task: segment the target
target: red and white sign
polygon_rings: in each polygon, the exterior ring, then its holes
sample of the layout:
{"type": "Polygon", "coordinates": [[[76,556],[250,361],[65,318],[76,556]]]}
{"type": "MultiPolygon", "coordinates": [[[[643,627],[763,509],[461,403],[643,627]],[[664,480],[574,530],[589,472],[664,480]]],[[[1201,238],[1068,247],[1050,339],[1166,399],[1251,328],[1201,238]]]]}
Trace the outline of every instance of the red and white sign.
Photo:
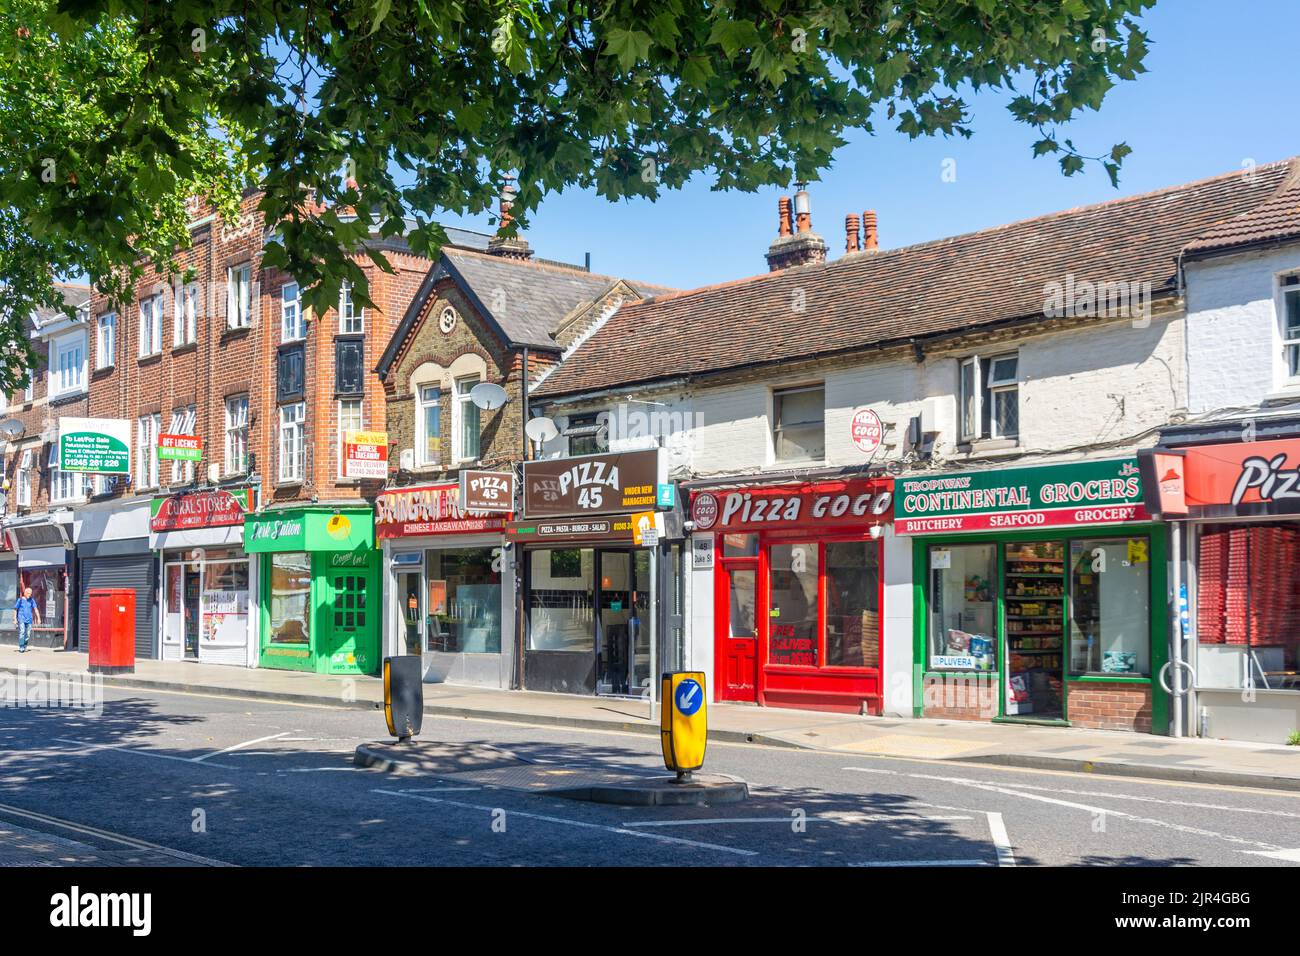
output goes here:
{"type": "Polygon", "coordinates": [[[1286,514],[1300,512],[1300,439],[1277,439],[1191,447],[1185,450],[1185,501],[1194,512],[1208,508],[1234,511],[1243,514],[1286,514]]]}
{"type": "Polygon", "coordinates": [[[870,407],[856,410],[850,423],[851,439],[855,447],[864,454],[871,455],[880,447],[883,435],[883,427],[879,417],[870,407]]]}
{"type": "Polygon", "coordinates": [[[801,485],[740,488],[725,491],[696,493],[692,500],[692,519],[700,531],[778,530],[800,526],[868,526],[888,521],[892,513],[892,479],[854,479],[801,485]]]}
{"type": "Polygon", "coordinates": [[[378,538],[392,538],[405,536],[459,534],[503,531],[510,514],[463,511],[460,506],[460,491],[458,482],[437,485],[387,490],[378,495],[375,505],[375,533],[378,538]]]}
{"type": "Polygon", "coordinates": [[[894,522],[895,533],[900,535],[992,530],[990,531],[1030,530],[1042,527],[1136,522],[1150,520],[1150,514],[1143,504],[1117,503],[1100,505],[1026,511],[1011,511],[999,513],[961,514],[914,518],[896,518],[894,522]]]}
{"type": "Polygon", "coordinates": [[[234,525],[241,525],[244,521],[247,510],[245,506],[247,491],[241,489],[237,495],[225,490],[212,490],[172,496],[157,500],[157,511],[151,516],[150,527],[153,532],[165,532],[234,525]]]}
{"type": "Polygon", "coordinates": [[[366,479],[386,479],[388,475],[388,436],[386,432],[357,431],[347,430],[344,437],[344,474],[345,478],[366,479]]]}

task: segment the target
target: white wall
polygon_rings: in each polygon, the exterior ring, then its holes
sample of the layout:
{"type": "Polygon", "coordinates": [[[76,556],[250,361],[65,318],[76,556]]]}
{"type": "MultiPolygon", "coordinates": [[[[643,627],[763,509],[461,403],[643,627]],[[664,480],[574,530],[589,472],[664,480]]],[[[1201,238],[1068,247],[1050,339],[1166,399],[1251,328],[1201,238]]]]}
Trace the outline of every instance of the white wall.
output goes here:
{"type": "Polygon", "coordinates": [[[1279,313],[1278,274],[1300,270],[1300,243],[1278,249],[1188,263],[1185,269],[1187,313],[1187,362],[1190,380],[1189,412],[1199,414],[1221,409],[1256,405],[1282,390],[1284,383],[1279,313]]]}

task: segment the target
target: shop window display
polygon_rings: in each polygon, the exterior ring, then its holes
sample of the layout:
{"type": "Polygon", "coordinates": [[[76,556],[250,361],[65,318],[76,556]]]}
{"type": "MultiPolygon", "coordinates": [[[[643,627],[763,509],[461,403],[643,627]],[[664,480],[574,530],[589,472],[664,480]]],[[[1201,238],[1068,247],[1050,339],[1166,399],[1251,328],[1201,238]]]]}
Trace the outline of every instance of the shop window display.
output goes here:
{"type": "Polygon", "coordinates": [[[769,583],[770,606],[769,649],[769,664],[818,666],[818,597],[819,563],[818,545],[812,541],[803,543],[773,545],[770,550],[769,583]]]}
{"type": "Polygon", "coordinates": [[[298,552],[271,553],[271,586],[270,615],[271,643],[282,645],[287,644],[308,645],[310,641],[311,558],[309,554],[298,552]]]}
{"type": "Polygon", "coordinates": [[[997,669],[997,643],[995,633],[995,593],[997,546],[992,544],[968,544],[929,548],[930,598],[928,630],[929,668],[940,670],[993,671],[997,669]]]}
{"type": "Polygon", "coordinates": [[[501,649],[501,578],[499,569],[494,566],[493,548],[466,548],[430,550],[426,553],[428,642],[430,651],[477,653],[499,653],[501,649]]]}
{"type": "Polygon", "coordinates": [[[594,615],[594,551],[589,548],[577,549],[541,549],[530,552],[528,556],[530,567],[528,650],[535,651],[566,651],[591,653],[594,615]]]}
{"type": "Polygon", "coordinates": [[[826,667],[877,667],[879,663],[879,571],[877,563],[878,547],[872,542],[829,542],[825,545],[826,583],[826,667]]]}
{"type": "Polygon", "coordinates": [[[1133,676],[1150,676],[1150,544],[1147,536],[1126,538],[1073,540],[1070,544],[1070,662],[1072,675],[1133,676]]]}

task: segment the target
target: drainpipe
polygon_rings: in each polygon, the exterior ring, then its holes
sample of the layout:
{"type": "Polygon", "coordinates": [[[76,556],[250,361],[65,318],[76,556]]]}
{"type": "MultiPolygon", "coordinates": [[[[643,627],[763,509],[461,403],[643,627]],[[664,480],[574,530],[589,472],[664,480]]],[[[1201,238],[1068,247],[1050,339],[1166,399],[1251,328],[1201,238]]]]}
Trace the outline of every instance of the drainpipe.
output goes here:
{"type": "Polygon", "coordinates": [[[522,402],[521,429],[523,445],[523,459],[527,460],[530,456],[530,441],[525,430],[529,420],[529,349],[525,347],[522,354],[522,402]]]}

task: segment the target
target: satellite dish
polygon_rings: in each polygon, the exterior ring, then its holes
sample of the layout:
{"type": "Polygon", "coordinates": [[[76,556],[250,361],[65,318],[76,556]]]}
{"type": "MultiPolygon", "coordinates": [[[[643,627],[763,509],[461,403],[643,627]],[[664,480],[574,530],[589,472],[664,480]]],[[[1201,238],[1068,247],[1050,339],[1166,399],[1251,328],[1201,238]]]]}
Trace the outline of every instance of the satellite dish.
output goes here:
{"type": "Polygon", "coordinates": [[[481,410],[491,411],[500,408],[506,403],[508,396],[504,388],[494,383],[488,382],[483,382],[474,386],[469,393],[472,403],[481,410]]]}
{"type": "Polygon", "coordinates": [[[559,434],[558,428],[550,418],[544,417],[537,417],[532,419],[525,425],[525,432],[530,439],[538,443],[544,443],[556,438],[559,434]]]}
{"type": "Polygon", "coordinates": [[[14,441],[22,437],[26,431],[25,426],[20,420],[10,418],[0,422],[0,435],[10,441],[14,441]]]}

